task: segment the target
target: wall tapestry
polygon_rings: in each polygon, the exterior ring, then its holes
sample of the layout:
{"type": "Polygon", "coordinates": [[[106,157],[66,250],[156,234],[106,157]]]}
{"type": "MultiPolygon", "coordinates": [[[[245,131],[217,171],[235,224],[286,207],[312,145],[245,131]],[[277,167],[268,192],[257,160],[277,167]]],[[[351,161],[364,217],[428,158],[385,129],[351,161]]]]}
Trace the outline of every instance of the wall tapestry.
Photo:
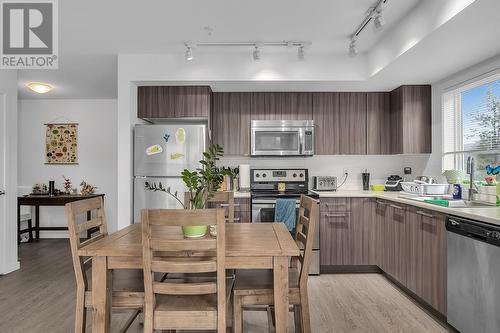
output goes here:
{"type": "Polygon", "coordinates": [[[50,124],[46,124],[46,160],[45,164],[78,164],[77,145],[78,123],[52,123],[50,124]]]}

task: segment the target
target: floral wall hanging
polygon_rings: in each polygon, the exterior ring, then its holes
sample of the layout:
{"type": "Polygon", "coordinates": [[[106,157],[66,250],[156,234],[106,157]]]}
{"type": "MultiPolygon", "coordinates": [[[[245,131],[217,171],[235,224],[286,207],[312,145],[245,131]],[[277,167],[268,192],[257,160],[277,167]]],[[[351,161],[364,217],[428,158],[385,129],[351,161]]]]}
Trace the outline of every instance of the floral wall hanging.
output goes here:
{"type": "Polygon", "coordinates": [[[78,143],[78,123],[52,123],[50,124],[46,124],[46,160],[45,164],[78,164],[78,157],[77,153],[78,143]]]}

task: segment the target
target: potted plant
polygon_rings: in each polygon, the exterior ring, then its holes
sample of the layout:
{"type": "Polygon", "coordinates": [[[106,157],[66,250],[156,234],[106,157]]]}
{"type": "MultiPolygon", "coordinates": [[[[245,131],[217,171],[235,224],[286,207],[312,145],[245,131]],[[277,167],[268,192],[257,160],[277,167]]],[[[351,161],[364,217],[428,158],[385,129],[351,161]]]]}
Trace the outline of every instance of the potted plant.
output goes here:
{"type": "MultiPolygon", "coordinates": [[[[217,161],[223,156],[224,150],[220,145],[214,144],[209,147],[208,151],[203,153],[204,159],[200,161],[201,167],[193,171],[184,169],[181,175],[183,181],[187,187],[189,198],[188,207],[178,196],[179,192],[172,193],[170,187],[164,187],[162,183],[145,183],[145,189],[153,191],[160,191],[169,194],[179,202],[184,209],[202,209],[206,208],[208,200],[212,198],[214,194],[219,188],[223,180],[224,174],[217,167],[217,161]]],[[[186,237],[200,237],[205,235],[207,230],[207,226],[198,226],[195,225],[183,227],[183,232],[186,237]]]]}

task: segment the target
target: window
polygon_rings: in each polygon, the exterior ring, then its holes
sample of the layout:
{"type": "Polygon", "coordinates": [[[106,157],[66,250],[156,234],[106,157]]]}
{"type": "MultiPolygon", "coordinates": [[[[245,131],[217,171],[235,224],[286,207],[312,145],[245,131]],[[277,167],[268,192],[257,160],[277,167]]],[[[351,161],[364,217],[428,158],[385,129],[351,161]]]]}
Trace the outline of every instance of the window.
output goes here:
{"type": "Polygon", "coordinates": [[[498,163],[498,154],[500,154],[500,73],[445,93],[442,98],[443,114],[443,170],[454,169],[464,170],[467,157],[474,156],[479,166],[498,163]]]}

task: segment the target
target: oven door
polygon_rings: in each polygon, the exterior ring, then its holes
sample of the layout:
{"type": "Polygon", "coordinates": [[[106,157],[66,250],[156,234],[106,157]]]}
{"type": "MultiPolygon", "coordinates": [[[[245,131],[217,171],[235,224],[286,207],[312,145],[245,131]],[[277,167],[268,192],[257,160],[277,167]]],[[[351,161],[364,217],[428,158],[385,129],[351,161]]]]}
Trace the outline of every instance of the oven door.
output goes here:
{"type": "MultiPolygon", "coordinates": [[[[274,222],[275,215],[275,211],[276,199],[252,199],[252,222],[274,222]]],[[[297,200],[296,206],[297,210],[298,215],[299,204],[300,202],[297,200]]]]}
{"type": "Polygon", "coordinates": [[[299,156],[303,155],[303,128],[283,127],[269,127],[263,128],[253,127],[251,135],[251,156],[299,156]]]}

